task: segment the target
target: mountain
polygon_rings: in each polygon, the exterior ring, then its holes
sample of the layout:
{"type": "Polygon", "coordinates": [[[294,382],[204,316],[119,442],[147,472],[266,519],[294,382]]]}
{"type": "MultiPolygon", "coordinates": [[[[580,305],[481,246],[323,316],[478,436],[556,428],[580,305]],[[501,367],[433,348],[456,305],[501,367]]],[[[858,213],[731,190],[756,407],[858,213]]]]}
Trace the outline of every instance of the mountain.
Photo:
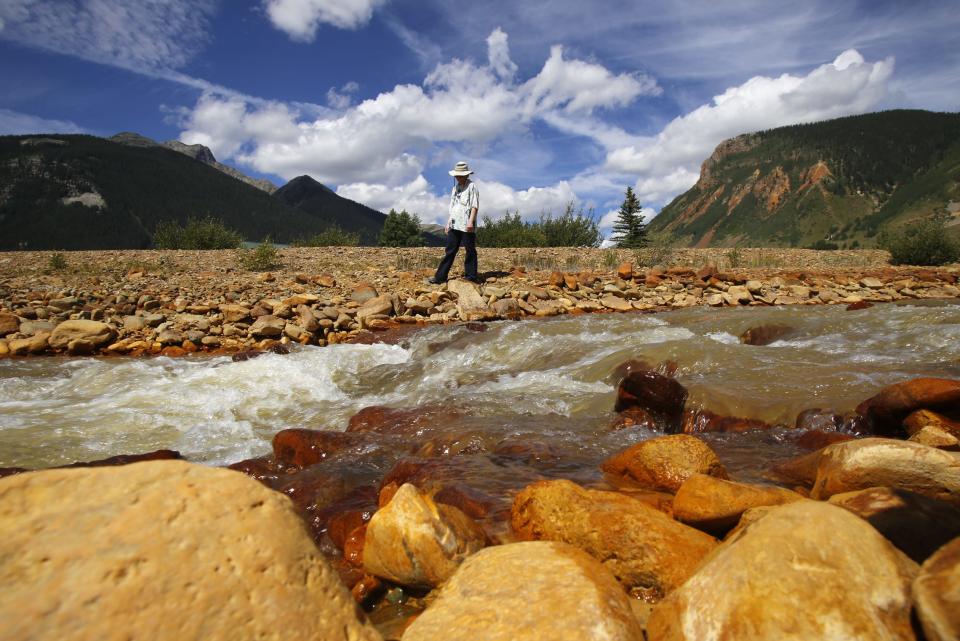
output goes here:
{"type": "MultiPolygon", "coordinates": [[[[376,245],[387,215],[376,210],[338,195],[332,190],[309,176],[304,175],[294,178],[276,191],[273,195],[279,201],[308,213],[326,226],[336,225],[345,231],[360,234],[360,244],[365,245],[376,245]]],[[[425,229],[422,235],[424,244],[430,246],[440,246],[445,242],[442,238],[425,229]]]]}
{"type": "Polygon", "coordinates": [[[702,165],[698,184],[666,206],[648,225],[650,231],[668,231],[689,246],[789,246],[852,247],[873,245],[880,227],[902,225],[921,218],[939,216],[960,225],[960,114],[905,110],[894,110],[747,134],[722,142],[702,165]]]}
{"type": "Polygon", "coordinates": [[[86,135],[29,136],[0,136],[0,249],[112,249],[148,247],[158,222],[166,220],[186,221],[190,217],[200,218],[210,215],[239,231],[247,240],[259,241],[268,236],[277,242],[286,242],[324,230],[324,222],[220,171],[210,165],[135,135],[128,135],[124,143],[86,135]]]}
{"type": "Polygon", "coordinates": [[[132,146],[143,147],[161,146],[183,154],[200,161],[234,178],[271,194],[275,191],[278,187],[268,180],[249,177],[233,167],[218,162],[209,148],[200,144],[188,145],[176,140],[171,140],[159,143],[149,138],[133,132],[122,132],[113,136],[108,140],[132,146]]]}

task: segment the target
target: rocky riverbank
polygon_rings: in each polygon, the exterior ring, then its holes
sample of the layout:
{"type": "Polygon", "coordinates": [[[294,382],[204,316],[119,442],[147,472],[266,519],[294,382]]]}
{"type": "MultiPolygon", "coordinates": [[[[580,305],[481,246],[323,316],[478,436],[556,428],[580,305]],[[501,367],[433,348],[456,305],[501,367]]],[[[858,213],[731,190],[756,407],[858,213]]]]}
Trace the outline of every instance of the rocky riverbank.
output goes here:
{"type": "Polygon", "coordinates": [[[722,459],[697,433],[700,423],[674,419],[686,413],[687,390],[670,375],[668,363],[651,369],[633,360],[621,366],[612,430],[637,429],[638,416],[656,434],[613,453],[602,462],[603,484],[541,477],[544,462],[557,459],[549,442],[502,442],[491,448],[471,437],[431,439],[428,427],[443,422],[450,408],[368,408],[355,415],[343,433],[291,428],[275,434],[272,454],[218,469],[172,460],[174,451],[99,462],[93,467],[10,474],[0,482],[0,578],[6,587],[0,610],[11,639],[93,638],[138,632],[150,620],[153,639],[279,639],[297,633],[325,639],[622,639],[630,641],[812,639],[954,639],[960,631],[960,456],[960,381],[924,377],[895,384],[862,401],[850,417],[797,418],[797,442],[813,452],[767,468],[774,486],[732,481],[722,459]],[[463,478],[482,461],[514,470],[514,487],[496,494],[463,478]],[[382,446],[398,457],[387,473],[371,484],[357,456],[382,446]]]}
{"type": "Polygon", "coordinates": [[[416,325],[604,312],[648,312],[695,306],[830,304],[859,305],[908,299],[960,297],[957,266],[933,269],[888,266],[886,252],[873,250],[830,252],[808,250],[738,249],[678,250],[662,253],[580,249],[481,250],[481,285],[457,279],[438,286],[424,283],[441,255],[437,249],[317,248],[281,250],[272,270],[253,273],[242,268],[236,251],[114,251],[65,253],[21,252],[0,254],[0,357],[53,354],[86,355],[179,355],[198,352],[219,353],[271,348],[290,342],[315,345],[363,340],[372,332],[416,325]]]}

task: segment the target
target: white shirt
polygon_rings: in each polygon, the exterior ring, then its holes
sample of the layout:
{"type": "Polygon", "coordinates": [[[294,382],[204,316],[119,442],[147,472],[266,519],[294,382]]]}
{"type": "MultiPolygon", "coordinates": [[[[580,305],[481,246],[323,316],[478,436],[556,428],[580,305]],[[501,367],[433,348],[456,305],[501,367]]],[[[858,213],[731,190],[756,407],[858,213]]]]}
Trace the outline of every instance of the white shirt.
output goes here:
{"type": "MultiPolygon", "coordinates": [[[[479,192],[476,184],[470,181],[461,189],[459,183],[454,186],[451,192],[449,211],[449,219],[450,227],[463,232],[467,231],[467,224],[469,220],[471,210],[476,207],[479,211],[479,192]]],[[[477,221],[474,221],[474,232],[476,229],[476,225],[477,221]]]]}

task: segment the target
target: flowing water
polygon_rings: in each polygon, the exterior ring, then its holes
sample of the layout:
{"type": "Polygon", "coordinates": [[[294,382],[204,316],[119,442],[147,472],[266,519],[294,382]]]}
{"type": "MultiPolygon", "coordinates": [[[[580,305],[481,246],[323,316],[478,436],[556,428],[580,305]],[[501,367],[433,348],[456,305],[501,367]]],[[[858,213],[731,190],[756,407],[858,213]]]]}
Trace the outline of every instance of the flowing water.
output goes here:
{"type": "MultiPolygon", "coordinates": [[[[697,308],[656,315],[626,314],[567,316],[538,321],[489,323],[481,333],[462,326],[437,326],[410,333],[398,344],[297,347],[290,355],[268,355],[238,363],[226,357],[127,359],[37,359],[0,361],[0,466],[44,467],[164,448],[175,449],[192,461],[220,465],[267,453],[272,435],[288,426],[342,431],[353,414],[370,405],[452,409],[419,433],[422,438],[443,437],[459,452],[489,452],[504,441],[546,444],[556,456],[532,475],[576,477],[589,483],[603,457],[652,434],[642,429],[611,431],[615,367],[628,359],[677,363],[676,378],[690,390],[690,403],[727,415],[758,418],[784,427],[750,434],[706,435],[736,479],[759,479],[770,462],[797,453],[788,435],[799,411],[814,407],[846,412],[885,385],[917,376],[960,377],[960,306],[954,302],[885,305],[854,312],[835,306],[730,309],[697,308]],[[741,345],[737,336],[750,327],[774,323],[792,326],[794,334],[766,346],[741,345]]],[[[481,483],[514,485],[526,477],[515,468],[477,463],[465,455],[460,466],[481,483]]],[[[379,474],[393,462],[388,452],[355,451],[354,458],[368,456],[379,474]]]]}

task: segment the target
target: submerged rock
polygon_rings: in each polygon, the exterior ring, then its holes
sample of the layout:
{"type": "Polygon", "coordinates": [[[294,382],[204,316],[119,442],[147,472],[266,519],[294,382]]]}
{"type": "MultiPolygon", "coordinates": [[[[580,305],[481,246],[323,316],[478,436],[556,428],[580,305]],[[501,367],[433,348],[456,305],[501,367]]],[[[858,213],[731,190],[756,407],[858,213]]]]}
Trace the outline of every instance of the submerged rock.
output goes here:
{"type": "Polygon", "coordinates": [[[941,548],[923,564],[913,584],[913,594],[916,604],[917,613],[927,641],[953,641],[960,638],[960,537],[941,548]]]}
{"type": "Polygon", "coordinates": [[[614,410],[620,412],[635,408],[641,409],[654,418],[665,432],[674,433],[680,430],[684,407],[688,394],[687,390],[676,380],[652,370],[638,370],[627,373],[618,385],[617,398],[614,410]]]}
{"type": "Polygon", "coordinates": [[[796,330],[788,325],[778,324],[770,324],[753,327],[748,329],[742,333],[739,339],[742,344],[757,346],[763,346],[768,345],[778,340],[782,340],[795,334],[796,330]]]}
{"type": "Polygon", "coordinates": [[[836,494],[878,486],[885,486],[904,489],[960,506],[960,456],[916,443],[882,438],[867,438],[829,446],[820,452],[816,477],[811,494],[815,499],[826,499],[836,494]]]}
{"type": "Polygon", "coordinates": [[[363,553],[363,566],[367,572],[402,585],[427,588],[437,586],[451,576],[463,560],[485,546],[485,534],[470,518],[454,507],[434,502],[430,497],[422,494],[412,484],[404,484],[395,493],[389,503],[376,512],[367,525],[363,553]]]}
{"type": "Polygon", "coordinates": [[[576,546],[600,561],[635,596],[653,601],[659,599],[682,584],[693,572],[700,560],[716,546],[716,539],[677,522],[648,504],[619,493],[586,489],[566,480],[535,482],[518,494],[513,504],[511,518],[513,530],[521,539],[562,541],[576,546]]]}
{"type": "Polygon", "coordinates": [[[682,587],[666,597],[653,609],[647,629],[649,641],[758,641],[762,640],[803,641],[814,639],[914,639],[910,621],[910,585],[917,568],[866,522],[835,506],[811,501],[803,501],[773,508],[720,546],[682,587]]]}
{"type": "Polygon", "coordinates": [[[4,621],[5,640],[150,638],[159,640],[286,639],[294,629],[303,638],[356,640],[381,638],[369,624],[358,620],[353,601],[325,560],[318,553],[287,499],[236,472],[175,461],[159,461],[109,469],[55,470],[21,475],[0,481],[0,581],[4,586],[4,598],[0,602],[0,620],[4,621]]]}
{"type": "Polygon", "coordinates": [[[676,492],[687,478],[695,474],[705,474],[726,479],[727,474],[718,457],[708,445],[697,437],[684,434],[677,434],[654,438],[638,443],[605,460],[601,467],[616,485],[636,486],[672,492],[676,492]]]}
{"type": "Polygon", "coordinates": [[[470,557],[441,589],[437,597],[403,634],[403,641],[522,641],[603,639],[607,641],[643,641],[643,634],[632,613],[628,598],[611,574],[593,558],[572,546],[555,542],[522,542],[488,548],[470,557]]]}

